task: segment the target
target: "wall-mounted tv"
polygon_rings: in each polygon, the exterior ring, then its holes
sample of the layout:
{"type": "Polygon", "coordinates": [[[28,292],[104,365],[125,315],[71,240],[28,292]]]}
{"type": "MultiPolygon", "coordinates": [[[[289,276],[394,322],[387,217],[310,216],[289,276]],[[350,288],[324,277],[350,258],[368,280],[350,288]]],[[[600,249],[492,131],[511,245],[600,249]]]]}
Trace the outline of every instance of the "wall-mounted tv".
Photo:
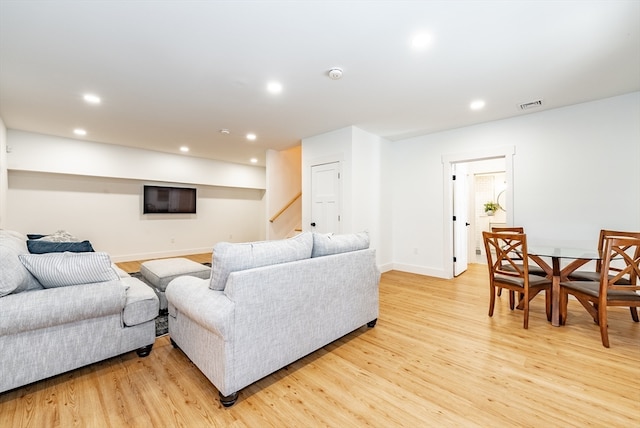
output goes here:
{"type": "Polygon", "coordinates": [[[196,188],[171,187],[161,186],[144,185],[143,196],[143,214],[165,213],[176,214],[196,214],[196,203],[197,199],[196,188]]]}

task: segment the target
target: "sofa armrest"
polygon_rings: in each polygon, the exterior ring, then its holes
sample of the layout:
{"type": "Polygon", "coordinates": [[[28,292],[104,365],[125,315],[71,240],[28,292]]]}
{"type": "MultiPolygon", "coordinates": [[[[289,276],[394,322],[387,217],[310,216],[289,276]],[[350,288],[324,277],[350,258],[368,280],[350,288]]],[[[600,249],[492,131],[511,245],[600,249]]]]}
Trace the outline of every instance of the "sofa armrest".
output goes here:
{"type": "Polygon", "coordinates": [[[183,314],[201,326],[227,340],[232,338],[234,331],[230,328],[234,312],[234,303],[221,291],[209,289],[210,280],[187,276],[182,276],[173,280],[168,284],[165,292],[169,305],[169,315],[175,318],[178,311],[183,314]]]}
{"type": "Polygon", "coordinates": [[[126,298],[126,288],[120,280],[97,283],[76,285],[72,286],[29,291],[10,295],[0,298],[0,335],[16,334],[21,332],[95,318],[108,315],[121,313],[124,307],[126,298]]]}
{"type": "Polygon", "coordinates": [[[159,300],[152,288],[147,285],[137,278],[131,277],[127,277],[120,280],[126,285],[126,303],[123,312],[123,321],[126,326],[134,326],[154,319],[157,317],[159,309],[159,300]]]}

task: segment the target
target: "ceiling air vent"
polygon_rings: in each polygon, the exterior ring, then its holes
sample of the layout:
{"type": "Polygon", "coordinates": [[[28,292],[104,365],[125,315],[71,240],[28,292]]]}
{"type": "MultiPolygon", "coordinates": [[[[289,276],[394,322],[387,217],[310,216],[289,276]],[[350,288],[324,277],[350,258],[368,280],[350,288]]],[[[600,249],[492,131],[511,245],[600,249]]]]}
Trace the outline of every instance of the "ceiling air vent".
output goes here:
{"type": "Polygon", "coordinates": [[[542,99],[538,99],[538,100],[520,104],[519,107],[522,110],[527,110],[536,108],[541,107],[543,103],[542,99]]]}

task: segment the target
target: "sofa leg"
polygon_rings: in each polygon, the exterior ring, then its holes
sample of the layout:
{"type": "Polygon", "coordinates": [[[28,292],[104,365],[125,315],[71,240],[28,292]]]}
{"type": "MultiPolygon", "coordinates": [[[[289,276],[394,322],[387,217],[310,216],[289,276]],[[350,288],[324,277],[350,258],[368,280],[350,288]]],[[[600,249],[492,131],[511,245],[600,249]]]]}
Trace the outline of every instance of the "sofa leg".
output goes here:
{"type": "Polygon", "coordinates": [[[222,395],[222,393],[219,393],[220,400],[221,404],[225,407],[229,407],[233,405],[234,405],[237,400],[238,396],[238,392],[235,392],[227,396],[222,395]]]}
{"type": "Polygon", "coordinates": [[[153,345],[154,344],[151,344],[144,347],[137,349],[136,352],[139,358],[140,357],[147,357],[150,353],[152,349],[153,345]]]}
{"type": "Polygon", "coordinates": [[[171,338],[170,337],[170,342],[173,347],[177,349],[181,349],[180,348],[176,342],[171,338]]]}
{"type": "Polygon", "coordinates": [[[375,327],[375,326],[377,322],[377,318],[367,323],[367,326],[371,328],[375,327]]]}

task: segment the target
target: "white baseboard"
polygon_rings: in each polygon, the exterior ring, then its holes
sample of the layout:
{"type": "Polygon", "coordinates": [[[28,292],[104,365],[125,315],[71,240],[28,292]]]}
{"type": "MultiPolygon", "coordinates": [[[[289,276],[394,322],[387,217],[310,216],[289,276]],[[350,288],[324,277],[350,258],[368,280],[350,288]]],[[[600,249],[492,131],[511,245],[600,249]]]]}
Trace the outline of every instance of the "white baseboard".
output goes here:
{"type": "Polygon", "coordinates": [[[444,270],[440,269],[431,268],[406,264],[399,264],[393,263],[393,270],[396,270],[404,272],[412,273],[429,276],[446,279],[453,277],[450,275],[446,275],[444,270]]]}

